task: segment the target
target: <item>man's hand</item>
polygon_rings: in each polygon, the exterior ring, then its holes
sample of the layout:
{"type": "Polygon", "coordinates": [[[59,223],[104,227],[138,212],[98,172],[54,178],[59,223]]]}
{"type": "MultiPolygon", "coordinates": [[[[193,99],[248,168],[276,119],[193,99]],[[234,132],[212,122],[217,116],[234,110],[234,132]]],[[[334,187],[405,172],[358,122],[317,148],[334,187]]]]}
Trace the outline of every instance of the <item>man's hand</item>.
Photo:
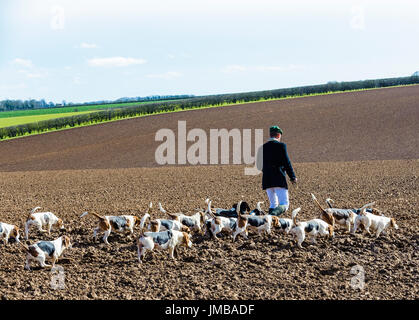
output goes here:
{"type": "Polygon", "coordinates": [[[298,184],[297,183],[297,178],[296,178],[292,180],[291,179],[291,183],[294,185],[298,184]]]}

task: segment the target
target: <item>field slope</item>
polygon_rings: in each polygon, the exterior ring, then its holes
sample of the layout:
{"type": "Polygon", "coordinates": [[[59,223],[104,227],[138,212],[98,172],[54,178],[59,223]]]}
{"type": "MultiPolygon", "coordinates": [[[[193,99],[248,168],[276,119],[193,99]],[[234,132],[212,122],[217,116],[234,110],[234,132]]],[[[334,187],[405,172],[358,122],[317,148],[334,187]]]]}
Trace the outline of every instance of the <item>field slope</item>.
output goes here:
{"type": "MultiPolygon", "coordinates": [[[[39,205],[63,218],[74,245],[58,263],[65,271],[65,290],[51,290],[51,272],[37,268],[30,272],[23,271],[25,255],[15,243],[0,246],[0,298],[5,299],[337,299],[417,299],[419,274],[419,223],[417,218],[419,179],[419,133],[417,129],[419,90],[417,86],[323,96],[159,115],[110,123],[0,142],[0,220],[22,225],[30,209],[39,205]],[[195,208],[204,207],[204,198],[211,197],[215,206],[228,208],[240,199],[244,199],[254,206],[257,201],[264,201],[263,208],[267,209],[268,199],[261,189],[260,176],[244,176],[242,165],[156,167],[154,162],[155,132],[162,127],[176,129],[178,120],[186,120],[189,128],[265,128],[276,122],[285,130],[284,136],[299,179],[298,188],[290,188],[291,209],[301,207],[300,220],[316,217],[320,211],[312,202],[309,192],[314,192],[323,204],[326,197],[332,197],[338,207],[358,207],[372,200],[387,215],[395,218],[400,228],[377,239],[359,234],[352,236],[337,228],[335,239],[318,239],[317,244],[303,243],[304,249],[298,249],[290,236],[274,231],[272,236],[260,237],[252,230],[247,241],[240,237],[234,244],[227,237],[214,242],[197,234],[193,236],[194,247],[190,249],[180,248],[177,262],[169,261],[166,251],[149,255],[142,266],[138,264],[134,239],[112,234],[109,239],[111,246],[91,242],[92,232],[98,221],[90,217],[78,218],[86,210],[104,215],[143,214],[149,202],[161,202],[168,211],[192,213],[195,208]],[[365,286],[362,290],[351,287],[351,271],[354,266],[365,271],[365,286]]],[[[30,236],[30,241],[56,238],[60,233],[54,229],[51,236],[39,234],[34,230],[30,236]]],[[[154,211],[152,217],[165,217],[161,213],[154,211]]],[[[290,218],[290,210],[283,217],[290,218]]]]}
{"type": "Polygon", "coordinates": [[[57,132],[0,142],[0,171],[112,168],[149,167],[155,166],[154,152],[160,143],[155,141],[155,133],[162,128],[168,128],[177,132],[177,121],[186,120],[188,129],[201,128],[207,131],[211,128],[263,128],[266,136],[269,125],[278,124],[284,129],[283,141],[287,142],[292,160],[298,162],[404,159],[419,159],[419,143],[417,121],[419,117],[419,86],[404,87],[300,98],[288,100],[257,103],[150,116],[57,132]]]}

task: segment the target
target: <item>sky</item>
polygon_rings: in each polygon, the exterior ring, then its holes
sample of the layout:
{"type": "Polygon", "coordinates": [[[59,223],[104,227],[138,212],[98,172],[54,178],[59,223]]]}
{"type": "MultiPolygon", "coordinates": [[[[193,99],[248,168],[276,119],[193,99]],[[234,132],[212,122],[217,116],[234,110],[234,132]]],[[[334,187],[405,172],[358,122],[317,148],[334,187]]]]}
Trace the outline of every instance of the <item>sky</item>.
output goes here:
{"type": "Polygon", "coordinates": [[[419,1],[411,0],[332,1],[228,0],[39,0],[0,0],[0,99],[42,99],[55,102],[82,102],[154,95],[192,94],[197,95],[254,91],[324,83],[330,81],[346,81],[405,76],[409,76],[419,69],[419,1]]]}

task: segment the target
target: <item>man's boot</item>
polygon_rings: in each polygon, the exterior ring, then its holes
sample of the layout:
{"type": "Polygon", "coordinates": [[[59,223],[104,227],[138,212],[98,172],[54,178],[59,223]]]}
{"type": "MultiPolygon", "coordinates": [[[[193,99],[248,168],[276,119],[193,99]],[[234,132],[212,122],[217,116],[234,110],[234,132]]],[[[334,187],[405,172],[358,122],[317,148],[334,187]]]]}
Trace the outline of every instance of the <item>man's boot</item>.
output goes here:
{"type": "Polygon", "coordinates": [[[274,208],[269,208],[269,214],[272,215],[279,216],[286,212],[287,211],[289,206],[287,205],[279,205],[278,207],[274,208]]]}

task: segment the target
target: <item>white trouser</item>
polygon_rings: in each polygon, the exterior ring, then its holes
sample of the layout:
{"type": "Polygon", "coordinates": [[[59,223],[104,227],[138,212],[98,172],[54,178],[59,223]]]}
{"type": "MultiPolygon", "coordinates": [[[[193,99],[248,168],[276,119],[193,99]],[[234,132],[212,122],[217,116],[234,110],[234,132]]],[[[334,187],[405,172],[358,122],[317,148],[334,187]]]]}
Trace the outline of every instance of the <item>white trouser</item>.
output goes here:
{"type": "Polygon", "coordinates": [[[267,194],[270,202],[270,208],[275,208],[279,206],[280,205],[284,205],[289,206],[289,202],[288,189],[279,187],[273,187],[275,188],[270,188],[266,189],[267,194]]]}

